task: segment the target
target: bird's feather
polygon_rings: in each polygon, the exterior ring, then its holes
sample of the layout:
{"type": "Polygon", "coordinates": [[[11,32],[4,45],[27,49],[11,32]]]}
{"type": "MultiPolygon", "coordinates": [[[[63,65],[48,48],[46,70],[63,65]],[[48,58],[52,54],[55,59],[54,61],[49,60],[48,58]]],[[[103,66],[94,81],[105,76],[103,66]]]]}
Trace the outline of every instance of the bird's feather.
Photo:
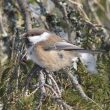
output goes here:
{"type": "Polygon", "coordinates": [[[83,53],[98,53],[102,51],[98,50],[88,50],[80,47],[67,42],[63,42],[65,41],[61,42],[58,42],[53,45],[47,46],[49,47],[44,49],[47,50],[61,50],[70,51],[70,50],[83,53]]]}

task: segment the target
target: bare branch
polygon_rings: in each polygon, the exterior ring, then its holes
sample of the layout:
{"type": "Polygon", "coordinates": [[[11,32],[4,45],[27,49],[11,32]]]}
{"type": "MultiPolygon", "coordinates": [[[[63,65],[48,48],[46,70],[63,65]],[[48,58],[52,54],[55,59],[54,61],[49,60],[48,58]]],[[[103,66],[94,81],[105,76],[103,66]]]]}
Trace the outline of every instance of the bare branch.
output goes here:
{"type": "Polygon", "coordinates": [[[25,27],[27,31],[32,29],[31,21],[30,12],[29,14],[28,4],[27,0],[17,0],[18,3],[24,18],[25,23],[25,27]]]}
{"type": "Polygon", "coordinates": [[[72,83],[79,92],[80,94],[85,100],[90,101],[96,105],[100,110],[103,110],[100,105],[99,105],[93,100],[87,96],[79,83],[77,79],[71,72],[70,70],[68,73],[68,75],[72,83]]]}

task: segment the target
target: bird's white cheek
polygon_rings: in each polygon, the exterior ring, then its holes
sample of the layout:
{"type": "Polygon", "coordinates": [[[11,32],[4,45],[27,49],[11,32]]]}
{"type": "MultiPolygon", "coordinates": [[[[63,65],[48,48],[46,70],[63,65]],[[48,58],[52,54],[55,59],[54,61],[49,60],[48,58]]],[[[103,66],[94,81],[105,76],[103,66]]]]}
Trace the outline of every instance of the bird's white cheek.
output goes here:
{"type": "Polygon", "coordinates": [[[34,44],[38,43],[39,42],[47,40],[49,35],[51,35],[47,32],[44,32],[44,33],[40,35],[32,36],[28,37],[29,41],[33,43],[34,44]]]}

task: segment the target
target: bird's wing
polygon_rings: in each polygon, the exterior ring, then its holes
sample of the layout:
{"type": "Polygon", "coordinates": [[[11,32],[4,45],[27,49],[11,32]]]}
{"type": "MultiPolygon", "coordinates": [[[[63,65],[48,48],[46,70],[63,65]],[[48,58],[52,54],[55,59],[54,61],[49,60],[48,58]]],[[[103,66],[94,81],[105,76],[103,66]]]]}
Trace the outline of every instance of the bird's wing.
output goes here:
{"type": "Polygon", "coordinates": [[[101,51],[97,50],[88,50],[80,47],[67,42],[66,42],[62,41],[64,42],[59,42],[53,43],[55,44],[50,46],[46,49],[44,50],[65,50],[70,51],[70,50],[83,53],[98,53],[101,51]]]}
{"type": "Polygon", "coordinates": [[[82,48],[67,42],[58,42],[54,44],[54,48],[58,49],[59,51],[60,49],[63,50],[61,49],[66,50],[75,50],[79,49],[80,50],[84,48],[82,48]]]}
{"type": "Polygon", "coordinates": [[[67,42],[62,41],[64,42],[56,42],[51,44],[50,42],[50,45],[46,46],[45,49],[46,50],[70,50],[81,49],[81,48],[77,46],[67,42]],[[47,47],[47,48],[46,49],[46,47],[47,47]]]}

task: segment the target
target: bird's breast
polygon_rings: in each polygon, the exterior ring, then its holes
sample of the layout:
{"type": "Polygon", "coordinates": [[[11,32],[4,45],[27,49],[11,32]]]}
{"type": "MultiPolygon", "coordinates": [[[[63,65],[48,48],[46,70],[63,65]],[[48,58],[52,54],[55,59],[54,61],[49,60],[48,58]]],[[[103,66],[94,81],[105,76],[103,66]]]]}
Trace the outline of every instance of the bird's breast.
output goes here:
{"type": "Polygon", "coordinates": [[[27,50],[28,55],[29,59],[33,61],[35,63],[42,67],[44,66],[42,62],[41,60],[40,62],[40,58],[36,53],[38,52],[35,52],[35,47],[34,46],[30,46],[27,50]]]}
{"type": "Polygon", "coordinates": [[[46,51],[41,48],[32,48],[34,49],[34,53],[32,53],[31,57],[34,62],[38,64],[40,66],[47,69],[47,70],[52,71],[57,71],[61,69],[71,65],[72,64],[72,60],[73,56],[70,52],[62,50],[61,51],[57,50],[54,50],[46,51]]]}

